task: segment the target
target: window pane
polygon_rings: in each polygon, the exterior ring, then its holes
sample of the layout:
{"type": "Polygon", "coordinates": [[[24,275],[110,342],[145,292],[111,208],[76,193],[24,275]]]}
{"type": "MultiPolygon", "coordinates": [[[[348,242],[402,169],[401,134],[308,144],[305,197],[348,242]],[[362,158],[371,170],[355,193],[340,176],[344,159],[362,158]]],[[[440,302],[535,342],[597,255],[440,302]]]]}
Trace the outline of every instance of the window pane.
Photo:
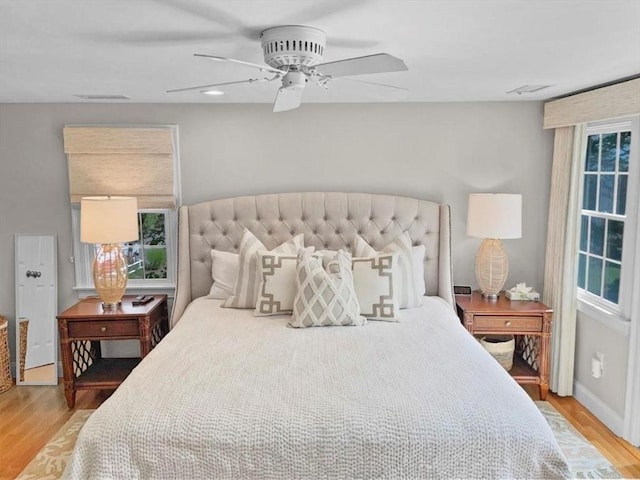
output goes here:
{"type": "Polygon", "coordinates": [[[585,254],[580,254],[579,256],[578,273],[578,287],[583,289],[585,288],[585,284],[586,256],[585,254]]]}
{"type": "Polygon", "coordinates": [[[588,241],[587,243],[588,235],[588,223],[589,217],[585,215],[581,216],[580,239],[580,250],[586,252],[588,247],[588,241]]]}
{"type": "Polygon", "coordinates": [[[123,246],[123,253],[127,261],[128,267],[128,271],[129,279],[140,279],[144,278],[144,272],[143,265],[142,261],[140,257],[140,246],[139,242],[131,242],[133,243],[128,243],[123,246]]]}
{"type": "Polygon", "coordinates": [[[587,142],[587,147],[586,156],[585,171],[598,171],[598,155],[600,135],[589,135],[587,142]]]}
{"type": "Polygon", "coordinates": [[[602,264],[602,260],[598,258],[593,257],[589,257],[588,262],[588,269],[587,290],[592,293],[601,297],[602,264]]]}
{"type": "Polygon", "coordinates": [[[607,240],[607,252],[606,256],[611,259],[621,261],[624,226],[624,222],[613,220],[607,220],[608,227],[607,240]]]}
{"type": "Polygon", "coordinates": [[[619,166],[618,168],[620,172],[627,172],[629,165],[629,156],[630,148],[631,132],[622,132],[620,136],[620,145],[619,166]]]}
{"type": "Polygon", "coordinates": [[[583,203],[583,209],[595,211],[596,209],[596,203],[597,185],[598,175],[589,175],[585,174],[584,184],[583,203]]]}
{"type": "Polygon", "coordinates": [[[609,134],[602,135],[601,160],[601,165],[600,170],[603,171],[611,172],[615,171],[615,164],[617,148],[617,133],[611,133],[609,134]]]}
{"type": "Polygon", "coordinates": [[[604,174],[600,176],[600,187],[599,194],[598,211],[602,212],[611,213],[613,212],[614,186],[615,178],[615,174],[604,174]]]}
{"type": "Polygon", "coordinates": [[[166,245],[165,238],[165,215],[162,213],[141,213],[142,234],[140,238],[141,238],[144,245],[166,245]]]}
{"type": "Polygon", "coordinates": [[[605,299],[617,304],[619,299],[620,279],[620,265],[606,261],[605,268],[604,289],[603,296],[605,299]]]}
{"type": "Polygon", "coordinates": [[[602,256],[604,249],[604,239],[605,219],[592,217],[591,220],[590,245],[589,252],[593,254],[602,256]]]}
{"type": "Polygon", "coordinates": [[[628,175],[618,175],[618,187],[617,194],[616,213],[620,215],[626,215],[626,205],[627,189],[627,185],[628,175]]]}
{"type": "Polygon", "coordinates": [[[144,250],[145,276],[144,274],[144,279],[150,279],[167,278],[167,262],[166,247],[145,247],[144,250]]]}

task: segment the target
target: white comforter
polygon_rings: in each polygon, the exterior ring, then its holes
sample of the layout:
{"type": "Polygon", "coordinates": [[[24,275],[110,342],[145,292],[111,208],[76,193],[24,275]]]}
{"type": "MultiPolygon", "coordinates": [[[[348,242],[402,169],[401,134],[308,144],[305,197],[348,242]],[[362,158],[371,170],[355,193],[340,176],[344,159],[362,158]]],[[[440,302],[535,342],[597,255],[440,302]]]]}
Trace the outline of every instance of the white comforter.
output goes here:
{"type": "Polygon", "coordinates": [[[448,305],[439,298],[428,298],[422,308],[403,311],[400,323],[370,322],[364,327],[287,328],[287,316],[253,317],[252,312],[220,308],[221,301],[202,298],[193,302],[180,322],[87,422],[81,432],[71,461],[64,475],[68,478],[189,478],[267,479],[364,478],[549,478],[568,476],[567,465],[545,420],[527,395],[463,328],[448,305]]]}

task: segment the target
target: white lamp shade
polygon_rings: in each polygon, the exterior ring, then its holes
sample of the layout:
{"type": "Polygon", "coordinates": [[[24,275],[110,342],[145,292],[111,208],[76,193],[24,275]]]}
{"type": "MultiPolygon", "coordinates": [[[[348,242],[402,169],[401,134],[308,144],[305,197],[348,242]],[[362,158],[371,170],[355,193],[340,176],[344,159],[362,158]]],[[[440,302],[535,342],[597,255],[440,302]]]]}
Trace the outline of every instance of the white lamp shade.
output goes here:
{"type": "Polygon", "coordinates": [[[138,240],[138,228],[137,199],[133,197],[126,197],[106,196],[104,197],[85,197],[81,199],[81,241],[85,243],[100,244],[114,244],[138,240]]]}
{"type": "Polygon", "coordinates": [[[468,202],[467,235],[480,238],[505,239],[522,238],[522,194],[493,194],[477,193],[469,195],[468,202]]]}

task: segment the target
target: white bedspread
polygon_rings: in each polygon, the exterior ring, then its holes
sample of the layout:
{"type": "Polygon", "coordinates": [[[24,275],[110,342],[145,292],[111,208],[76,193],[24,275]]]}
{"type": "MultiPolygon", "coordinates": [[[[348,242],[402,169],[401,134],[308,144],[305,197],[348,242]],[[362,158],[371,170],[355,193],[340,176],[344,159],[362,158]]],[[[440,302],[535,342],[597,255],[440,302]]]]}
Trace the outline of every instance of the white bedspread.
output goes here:
{"type": "Polygon", "coordinates": [[[422,308],[402,311],[400,323],[370,322],[363,327],[286,328],[288,316],[254,317],[251,312],[220,308],[221,301],[201,298],[192,303],[180,322],[87,422],[79,436],[75,452],[65,473],[67,478],[300,479],[331,478],[567,478],[568,468],[547,423],[527,395],[463,328],[449,307],[440,298],[428,298],[422,308]]]}

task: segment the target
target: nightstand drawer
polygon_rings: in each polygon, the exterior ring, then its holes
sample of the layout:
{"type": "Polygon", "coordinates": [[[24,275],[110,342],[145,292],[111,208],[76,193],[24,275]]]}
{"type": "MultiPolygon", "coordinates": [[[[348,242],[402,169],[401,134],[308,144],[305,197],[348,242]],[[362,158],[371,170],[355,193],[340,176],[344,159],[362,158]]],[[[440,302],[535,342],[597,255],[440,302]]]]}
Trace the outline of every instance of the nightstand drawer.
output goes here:
{"type": "Polygon", "coordinates": [[[137,320],[119,320],[117,321],[97,321],[69,322],[69,335],[71,338],[98,337],[139,337],[139,328],[137,320]]]}
{"type": "Polygon", "coordinates": [[[474,330],[501,331],[534,332],[542,332],[542,318],[535,316],[482,316],[474,316],[474,330]]]}

